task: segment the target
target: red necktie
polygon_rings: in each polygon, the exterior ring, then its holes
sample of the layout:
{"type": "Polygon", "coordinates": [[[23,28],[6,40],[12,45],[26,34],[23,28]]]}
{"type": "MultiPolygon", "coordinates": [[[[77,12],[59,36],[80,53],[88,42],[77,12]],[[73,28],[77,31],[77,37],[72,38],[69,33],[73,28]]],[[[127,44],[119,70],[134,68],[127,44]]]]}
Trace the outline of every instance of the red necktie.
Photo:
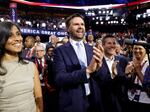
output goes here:
{"type": "Polygon", "coordinates": [[[42,59],[38,59],[40,60],[40,67],[43,68],[42,61],[42,59]]]}
{"type": "Polygon", "coordinates": [[[32,52],[28,49],[27,51],[26,58],[30,58],[30,52],[32,52]]]}

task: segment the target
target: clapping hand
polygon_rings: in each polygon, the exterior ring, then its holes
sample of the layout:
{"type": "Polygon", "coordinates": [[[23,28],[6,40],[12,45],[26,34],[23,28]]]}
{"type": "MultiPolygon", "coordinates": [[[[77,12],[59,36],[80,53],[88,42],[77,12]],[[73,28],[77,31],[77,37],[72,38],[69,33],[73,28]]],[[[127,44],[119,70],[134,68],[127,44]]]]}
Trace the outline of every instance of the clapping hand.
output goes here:
{"type": "Polygon", "coordinates": [[[89,65],[86,70],[88,74],[89,72],[89,74],[92,73],[100,68],[102,64],[102,60],[104,55],[104,51],[102,46],[100,45],[95,45],[97,46],[93,47],[93,57],[89,65]]]}

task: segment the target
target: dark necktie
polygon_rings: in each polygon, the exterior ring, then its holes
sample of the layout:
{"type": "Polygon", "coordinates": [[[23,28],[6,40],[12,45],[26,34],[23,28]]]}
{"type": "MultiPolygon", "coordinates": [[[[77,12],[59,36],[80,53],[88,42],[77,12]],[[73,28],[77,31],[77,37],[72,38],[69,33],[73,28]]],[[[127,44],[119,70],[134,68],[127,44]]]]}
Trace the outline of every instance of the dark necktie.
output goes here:
{"type": "Polygon", "coordinates": [[[40,60],[40,68],[43,68],[42,61],[42,59],[38,59],[40,60]]]}

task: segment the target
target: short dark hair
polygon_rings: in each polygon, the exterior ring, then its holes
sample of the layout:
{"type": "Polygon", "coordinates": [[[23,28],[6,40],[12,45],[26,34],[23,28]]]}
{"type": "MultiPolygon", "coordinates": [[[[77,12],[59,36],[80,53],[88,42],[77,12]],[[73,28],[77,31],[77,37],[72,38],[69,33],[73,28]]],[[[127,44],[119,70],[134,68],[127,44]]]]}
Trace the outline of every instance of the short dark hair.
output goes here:
{"type": "Polygon", "coordinates": [[[71,16],[67,17],[65,22],[67,29],[70,25],[70,22],[73,18],[78,17],[79,17],[84,20],[84,18],[81,14],[77,13],[73,14],[71,16]]]}
{"type": "Polygon", "coordinates": [[[35,42],[35,38],[32,36],[28,36],[24,39],[27,40],[25,39],[30,39],[34,44],[35,42]]]}
{"type": "Polygon", "coordinates": [[[116,40],[116,37],[112,35],[107,35],[103,37],[102,40],[102,44],[105,44],[105,40],[108,38],[115,38],[116,40]]]}

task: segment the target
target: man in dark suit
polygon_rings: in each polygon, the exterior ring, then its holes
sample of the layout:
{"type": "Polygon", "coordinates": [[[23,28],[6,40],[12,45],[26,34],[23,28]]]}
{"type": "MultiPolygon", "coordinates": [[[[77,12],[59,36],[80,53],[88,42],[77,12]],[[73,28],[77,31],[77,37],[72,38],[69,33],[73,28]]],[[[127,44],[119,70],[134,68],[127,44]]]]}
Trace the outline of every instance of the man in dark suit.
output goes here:
{"type": "Polygon", "coordinates": [[[83,40],[85,32],[85,25],[84,20],[82,16],[78,14],[74,14],[72,15],[66,19],[66,25],[69,36],[69,42],[61,46],[56,48],[54,51],[53,69],[55,74],[55,79],[56,85],[60,88],[59,99],[59,112],[100,112],[101,103],[100,102],[100,95],[99,90],[95,82],[92,77],[94,75],[93,72],[95,72],[98,67],[100,67],[102,61],[103,55],[103,51],[102,47],[96,48],[97,47],[92,47],[88,45],[83,43],[83,40]]]}
{"type": "Polygon", "coordinates": [[[123,107],[126,102],[126,97],[127,97],[125,92],[126,92],[124,87],[124,83],[126,83],[126,79],[124,73],[125,75],[125,68],[127,64],[128,63],[126,58],[120,55],[116,55],[116,46],[117,44],[116,39],[114,36],[110,35],[106,35],[102,40],[102,45],[104,49],[104,56],[102,65],[97,74],[96,78],[98,82],[101,91],[101,95],[103,104],[104,112],[125,112],[124,108],[123,107]]]}
{"type": "Polygon", "coordinates": [[[32,36],[28,36],[25,38],[24,47],[24,48],[22,52],[22,57],[25,59],[33,61],[32,58],[36,57],[35,56],[35,47],[34,49],[35,40],[32,36]]]}

